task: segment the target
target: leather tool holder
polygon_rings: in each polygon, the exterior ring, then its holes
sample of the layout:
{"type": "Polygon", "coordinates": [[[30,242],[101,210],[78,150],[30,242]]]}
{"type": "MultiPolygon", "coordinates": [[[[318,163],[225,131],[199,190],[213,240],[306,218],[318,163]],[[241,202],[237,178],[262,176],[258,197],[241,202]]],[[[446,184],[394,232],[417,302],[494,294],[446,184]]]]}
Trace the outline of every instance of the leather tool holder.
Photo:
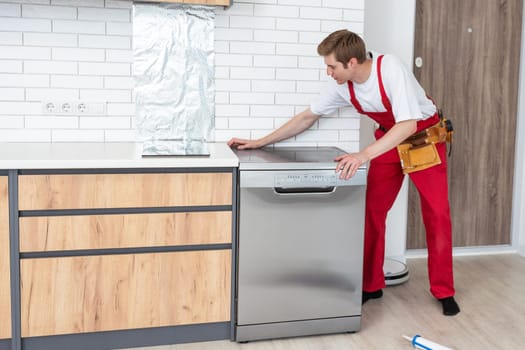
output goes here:
{"type": "Polygon", "coordinates": [[[426,169],[436,165],[441,164],[441,160],[435,144],[431,143],[415,146],[409,143],[401,143],[397,148],[400,159],[404,175],[405,174],[426,169]]]}
{"type": "Polygon", "coordinates": [[[411,136],[397,146],[398,153],[401,161],[403,172],[405,174],[426,169],[436,165],[441,164],[441,160],[435,144],[451,140],[452,131],[452,127],[450,122],[450,131],[447,125],[448,120],[443,119],[436,124],[411,136]]]}

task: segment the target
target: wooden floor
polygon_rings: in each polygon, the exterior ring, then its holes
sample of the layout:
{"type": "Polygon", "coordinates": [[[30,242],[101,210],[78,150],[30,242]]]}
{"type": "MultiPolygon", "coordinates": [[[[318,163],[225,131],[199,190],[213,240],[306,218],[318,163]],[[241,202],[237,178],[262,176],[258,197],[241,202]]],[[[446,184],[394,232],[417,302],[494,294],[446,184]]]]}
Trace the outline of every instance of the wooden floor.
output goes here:
{"type": "Polygon", "coordinates": [[[133,348],[144,350],[328,350],[355,349],[412,349],[411,344],[402,338],[403,334],[411,336],[417,334],[442,345],[455,349],[524,349],[525,340],[525,257],[511,254],[454,257],[454,264],[456,291],[456,298],[461,308],[461,313],[453,317],[443,316],[440,304],[429,294],[426,265],[426,259],[408,259],[410,280],[402,285],[387,287],[382,299],[368,301],[363,307],[361,331],[353,334],[343,334],[305,337],[266,341],[259,341],[243,344],[227,341],[220,341],[142,348],[133,348]]]}

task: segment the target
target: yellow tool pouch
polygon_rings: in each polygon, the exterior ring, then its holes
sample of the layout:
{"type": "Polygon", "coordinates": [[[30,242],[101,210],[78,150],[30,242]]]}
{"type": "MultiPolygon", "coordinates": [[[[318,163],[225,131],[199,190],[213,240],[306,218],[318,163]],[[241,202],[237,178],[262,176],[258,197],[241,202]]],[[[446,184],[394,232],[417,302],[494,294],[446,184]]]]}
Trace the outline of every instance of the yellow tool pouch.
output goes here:
{"type": "Polygon", "coordinates": [[[398,153],[401,161],[403,172],[405,174],[426,169],[436,165],[441,164],[441,160],[435,144],[447,141],[451,144],[453,131],[451,122],[440,115],[440,121],[436,124],[411,136],[397,146],[398,153]]]}
{"type": "Polygon", "coordinates": [[[398,153],[400,158],[404,175],[412,172],[426,169],[435,165],[441,164],[441,160],[435,144],[431,143],[415,146],[409,143],[403,143],[397,146],[398,153]]]}

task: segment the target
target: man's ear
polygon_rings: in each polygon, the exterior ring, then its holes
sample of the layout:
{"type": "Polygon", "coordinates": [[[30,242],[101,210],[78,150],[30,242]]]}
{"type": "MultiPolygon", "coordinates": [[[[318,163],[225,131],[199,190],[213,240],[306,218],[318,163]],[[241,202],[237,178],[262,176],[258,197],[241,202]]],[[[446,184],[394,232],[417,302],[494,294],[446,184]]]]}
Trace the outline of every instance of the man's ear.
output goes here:
{"type": "Polygon", "coordinates": [[[357,58],[353,57],[348,61],[348,66],[352,66],[350,67],[357,65],[358,63],[358,62],[357,58]]]}

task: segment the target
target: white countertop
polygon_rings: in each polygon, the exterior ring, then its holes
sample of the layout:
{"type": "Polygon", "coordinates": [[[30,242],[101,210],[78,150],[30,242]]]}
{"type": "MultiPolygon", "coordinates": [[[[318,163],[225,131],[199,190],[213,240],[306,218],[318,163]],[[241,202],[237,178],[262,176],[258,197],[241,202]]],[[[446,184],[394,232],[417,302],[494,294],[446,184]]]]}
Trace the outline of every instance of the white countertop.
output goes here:
{"type": "Polygon", "coordinates": [[[61,169],[84,168],[176,168],[199,167],[238,167],[238,158],[225,143],[208,143],[210,156],[154,156],[142,157],[142,143],[125,143],[0,143],[0,169],[61,169]]]}

